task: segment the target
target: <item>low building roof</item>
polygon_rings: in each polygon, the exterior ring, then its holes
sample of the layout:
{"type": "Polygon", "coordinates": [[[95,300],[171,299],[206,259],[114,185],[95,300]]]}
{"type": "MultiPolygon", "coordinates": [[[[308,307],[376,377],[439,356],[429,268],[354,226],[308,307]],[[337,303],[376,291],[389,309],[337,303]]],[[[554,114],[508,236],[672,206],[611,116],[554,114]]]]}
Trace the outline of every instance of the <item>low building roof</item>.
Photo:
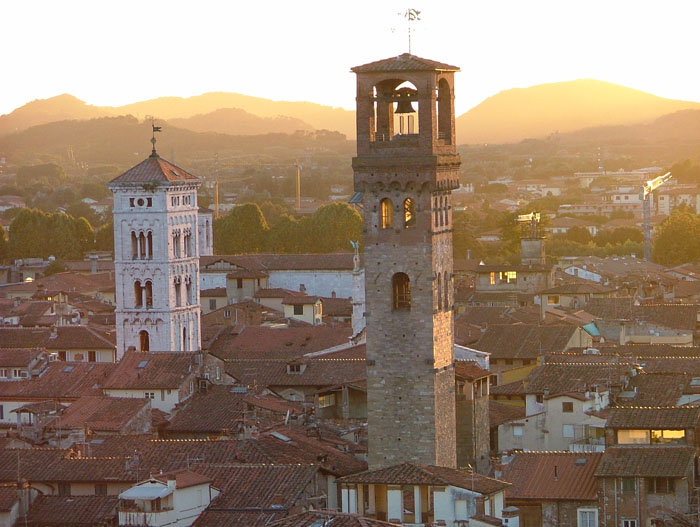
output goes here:
{"type": "Polygon", "coordinates": [[[554,325],[514,324],[512,325],[492,325],[488,327],[480,339],[473,347],[479,350],[491,353],[491,359],[532,359],[548,353],[565,350],[569,342],[578,329],[575,325],[554,325]]]}
{"type": "Polygon", "coordinates": [[[40,494],[32,503],[27,518],[27,524],[36,527],[92,527],[96,525],[108,525],[116,522],[118,515],[117,510],[118,496],[69,496],[71,497],[44,495],[40,494]]]}
{"type": "Polygon", "coordinates": [[[688,446],[660,446],[656,445],[638,446],[607,446],[594,476],[604,477],[686,477],[693,467],[695,448],[688,446]]]}
{"type": "Polygon", "coordinates": [[[8,485],[4,486],[0,486],[0,512],[7,512],[11,511],[14,506],[19,502],[18,494],[18,490],[16,485],[8,485]]]}
{"type": "Polygon", "coordinates": [[[128,350],[122,358],[116,369],[104,384],[104,389],[129,390],[160,389],[178,389],[192,372],[192,366],[195,361],[196,353],[186,352],[180,352],[146,353],[128,350]]]}
{"type": "Polygon", "coordinates": [[[525,418],[526,416],[526,411],[524,406],[520,406],[501,403],[489,399],[489,425],[491,429],[505,423],[525,418]]]}
{"type": "Polygon", "coordinates": [[[476,361],[470,360],[456,360],[454,363],[455,375],[470,382],[480,378],[488,377],[490,373],[489,371],[480,367],[476,361]]]}
{"type": "Polygon", "coordinates": [[[594,475],[602,457],[602,453],[548,452],[520,452],[513,454],[513,459],[502,468],[502,477],[513,484],[506,491],[506,499],[549,500],[597,500],[597,484],[594,475]]]}
{"type": "Polygon", "coordinates": [[[61,414],[58,425],[53,426],[65,429],[82,429],[87,428],[95,432],[118,432],[141,411],[146,407],[150,407],[150,400],[137,398],[119,398],[100,396],[83,396],[74,402],[61,414]]]}
{"type": "Polygon", "coordinates": [[[372,62],[351,68],[351,72],[358,73],[387,72],[408,71],[450,71],[454,72],[459,71],[458,67],[435,61],[429,59],[425,59],[408,53],[404,53],[397,56],[372,62]]]}
{"type": "Polygon", "coordinates": [[[12,348],[0,347],[0,368],[26,368],[43,353],[47,350],[43,348],[12,348]]]}
{"type": "Polygon", "coordinates": [[[271,527],[319,527],[323,525],[335,527],[383,527],[396,526],[401,524],[390,523],[358,515],[328,510],[311,510],[295,515],[286,517],[268,524],[271,527]]]}
{"type": "Polygon", "coordinates": [[[606,424],[607,428],[622,429],[693,429],[697,426],[700,415],[700,407],[620,407],[612,408],[606,424]]]}
{"type": "Polygon", "coordinates": [[[414,485],[453,486],[474,491],[485,495],[494,493],[509,487],[510,483],[469,471],[437,466],[412,463],[404,463],[380,469],[367,471],[338,479],[339,483],[414,485]]]}

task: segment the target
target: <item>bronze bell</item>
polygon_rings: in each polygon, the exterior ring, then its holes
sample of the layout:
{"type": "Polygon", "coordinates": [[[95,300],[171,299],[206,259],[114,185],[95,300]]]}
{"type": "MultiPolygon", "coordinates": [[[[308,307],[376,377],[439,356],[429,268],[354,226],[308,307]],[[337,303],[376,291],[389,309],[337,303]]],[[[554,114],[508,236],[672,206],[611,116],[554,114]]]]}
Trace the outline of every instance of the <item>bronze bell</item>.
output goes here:
{"type": "Polygon", "coordinates": [[[416,111],[413,107],[411,102],[416,90],[407,87],[396,90],[394,97],[397,102],[397,107],[394,113],[397,114],[406,114],[415,113],[416,111]]]}

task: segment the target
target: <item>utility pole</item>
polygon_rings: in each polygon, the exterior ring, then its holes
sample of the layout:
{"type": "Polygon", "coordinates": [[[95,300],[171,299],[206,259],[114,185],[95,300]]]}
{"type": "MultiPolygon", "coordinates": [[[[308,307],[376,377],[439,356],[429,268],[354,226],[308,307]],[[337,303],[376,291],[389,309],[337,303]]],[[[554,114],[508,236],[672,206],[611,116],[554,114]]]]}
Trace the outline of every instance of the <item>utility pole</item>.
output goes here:
{"type": "Polygon", "coordinates": [[[295,161],[296,173],[296,207],[298,213],[301,208],[301,191],[300,182],[301,170],[302,166],[298,161],[295,161]]]}

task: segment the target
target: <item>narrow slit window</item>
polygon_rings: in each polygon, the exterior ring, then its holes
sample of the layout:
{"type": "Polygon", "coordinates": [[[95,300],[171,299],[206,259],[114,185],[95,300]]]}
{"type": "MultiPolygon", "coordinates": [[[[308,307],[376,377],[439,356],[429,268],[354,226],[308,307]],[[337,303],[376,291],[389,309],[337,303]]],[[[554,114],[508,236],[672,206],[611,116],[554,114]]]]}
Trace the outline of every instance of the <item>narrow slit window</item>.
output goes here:
{"type": "Polygon", "coordinates": [[[393,205],[390,199],[386,198],[381,200],[381,229],[387,229],[393,227],[393,205]]]}

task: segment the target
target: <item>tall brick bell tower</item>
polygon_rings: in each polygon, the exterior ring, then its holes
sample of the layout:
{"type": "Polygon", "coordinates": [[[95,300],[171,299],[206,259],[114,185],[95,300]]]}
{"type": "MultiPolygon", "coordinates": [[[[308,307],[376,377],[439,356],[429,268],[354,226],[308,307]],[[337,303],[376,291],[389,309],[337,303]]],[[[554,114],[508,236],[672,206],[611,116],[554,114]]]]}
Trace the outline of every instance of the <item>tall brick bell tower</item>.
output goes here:
{"type": "Polygon", "coordinates": [[[453,269],[451,191],[458,187],[460,159],[455,147],[454,74],[460,68],[406,54],[352,68],[357,77],[357,157],[353,158],[355,192],[363,193],[365,241],[364,255],[365,269],[369,466],[377,468],[407,461],[451,467],[456,467],[455,378],[453,364],[453,269]]]}

